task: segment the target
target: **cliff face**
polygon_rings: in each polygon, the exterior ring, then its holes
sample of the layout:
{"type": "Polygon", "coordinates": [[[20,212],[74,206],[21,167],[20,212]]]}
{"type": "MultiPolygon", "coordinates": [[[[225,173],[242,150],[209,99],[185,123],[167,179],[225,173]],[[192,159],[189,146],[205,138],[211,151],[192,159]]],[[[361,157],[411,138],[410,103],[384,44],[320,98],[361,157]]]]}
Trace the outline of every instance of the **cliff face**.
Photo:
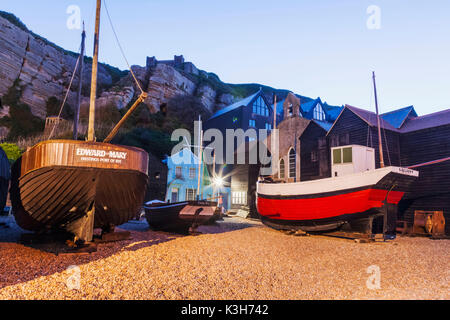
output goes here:
{"type": "MultiPolygon", "coordinates": [[[[47,118],[47,102],[52,96],[62,101],[64,97],[77,61],[77,54],[63,49],[30,31],[14,15],[0,11],[0,99],[2,99],[18,78],[20,87],[20,102],[29,106],[32,114],[41,119],[47,118]]],[[[132,66],[133,71],[145,92],[149,93],[145,103],[151,112],[166,111],[167,106],[177,104],[178,110],[183,110],[183,97],[187,97],[186,102],[191,109],[194,100],[194,111],[212,113],[256,91],[261,86],[256,84],[244,85],[225,84],[214,74],[199,70],[190,62],[184,62],[183,56],[176,56],[174,60],[157,61],[154,57],[148,59],[146,66],[132,66]]],[[[98,87],[96,106],[100,108],[108,106],[120,109],[127,107],[140,93],[130,73],[104,64],[99,64],[98,87]]],[[[88,108],[89,102],[91,71],[91,58],[85,58],[85,66],[83,74],[83,87],[82,108],[88,108]]],[[[78,79],[76,75],[71,89],[69,93],[67,103],[73,107],[76,103],[76,94],[78,79]]],[[[0,101],[0,118],[10,116],[10,107],[0,101]]],[[[269,99],[275,90],[271,88],[263,87],[269,99]]]]}
{"type": "MultiPolygon", "coordinates": [[[[0,97],[4,95],[13,84],[15,80],[19,78],[22,91],[21,102],[29,105],[32,113],[41,118],[46,118],[46,103],[49,97],[54,96],[62,100],[74,69],[77,58],[69,53],[41,38],[0,16],[0,97]]],[[[100,65],[98,81],[100,86],[106,87],[112,85],[112,78],[110,74],[104,67],[100,65]]],[[[87,64],[83,74],[83,82],[89,84],[90,82],[91,65],[87,64]]],[[[70,92],[68,100],[69,104],[74,104],[75,98],[75,92],[70,92]]]]}

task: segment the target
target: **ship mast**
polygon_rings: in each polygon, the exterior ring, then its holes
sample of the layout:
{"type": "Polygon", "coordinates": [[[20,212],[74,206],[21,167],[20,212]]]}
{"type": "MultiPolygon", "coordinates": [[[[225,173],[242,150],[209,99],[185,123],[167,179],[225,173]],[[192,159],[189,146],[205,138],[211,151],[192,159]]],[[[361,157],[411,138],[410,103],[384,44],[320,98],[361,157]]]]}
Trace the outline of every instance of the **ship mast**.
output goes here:
{"type": "Polygon", "coordinates": [[[381,129],[379,112],[378,107],[377,92],[376,87],[375,76],[375,72],[373,72],[373,82],[374,88],[375,102],[377,119],[378,133],[379,150],[380,156],[380,166],[381,168],[385,167],[384,162],[383,152],[381,134],[381,129]]]}
{"type": "Polygon", "coordinates": [[[101,10],[101,0],[97,0],[96,19],[94,41],[94,50],[92,68],[91,90],[90,97],[89,119],[88,134],[88,141],[94,141],[95,139],[94,125],[95,121],[95,106],[97,83],[98,62],[99,44],[100,18],[101,10]]]}
{"type": "Polygon", "coordinates": [[[74,125],[73,130],[73,139],[76,140],[78,139],[78,129],[79,117],[81,100],[82,82],[83,69],[84,65],[85,47],[85,42],[86,34],[84,26],[84,21],[83,23],[83,28],[81,46],[80,61],[80,65],[78,74],[79,80],[77,96],[77,107],[75,111],[74,125]]]}
{"type": "Polygon", "coordinates": [[[198,177],[197,199],[198,200],[200,200],[201,177],[202,173],[203,174],[202,170],[203,168],[202,157],[203,153],[203,149],[202,145],[203,143],[203,139],[202,124],[201,117],[199,114],[199,144],[198,149],[199,147],[199,152],[198,156],[199,158],[198,177]]]}

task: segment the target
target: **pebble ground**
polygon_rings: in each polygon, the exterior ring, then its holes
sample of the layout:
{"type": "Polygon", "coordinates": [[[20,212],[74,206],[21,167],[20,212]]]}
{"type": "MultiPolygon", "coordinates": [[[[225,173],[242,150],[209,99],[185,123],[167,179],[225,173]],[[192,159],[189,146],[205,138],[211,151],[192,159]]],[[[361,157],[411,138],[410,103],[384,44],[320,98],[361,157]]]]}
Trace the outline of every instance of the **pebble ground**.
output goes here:
{"type": "Polygon", "coordinates": [[[387,243],[380,242],[365,244],[348,240],[318,236],[296,237],[266,227],[255,221],[249,221],[238,218],[227,218],[214,225],[201,227],[202,234],[195,236],[185,236],[149,230],[145,221],[133,221],[121,227],[131,232],[132,239],[113,243],[100,244],[96,253],[82,255],[57,255],[16,243],[21,231],[10,221],[0,228],[0,299],[198,299],[203,300],[230,299],[234,300],[281,299],[450,299],[450,241],[403,237],[387,243]],[[75,265],[77,269],[66,269],[75,265]]]}

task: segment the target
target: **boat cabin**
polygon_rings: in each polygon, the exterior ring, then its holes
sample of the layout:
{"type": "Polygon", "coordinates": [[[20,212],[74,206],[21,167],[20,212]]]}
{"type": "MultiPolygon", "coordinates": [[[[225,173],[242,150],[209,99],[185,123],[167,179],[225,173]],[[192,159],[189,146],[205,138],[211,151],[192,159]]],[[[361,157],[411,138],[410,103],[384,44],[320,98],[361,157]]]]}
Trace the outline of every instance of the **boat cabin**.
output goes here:
{"type": "Polygon", "coordinates": [[[362,172],[375,169],[375,149],[369,147],[357,145],[346,145],[348,146],[336,147],[331,148],[332,168],[332,176],[335,177],[356,173],[362,172]]]}

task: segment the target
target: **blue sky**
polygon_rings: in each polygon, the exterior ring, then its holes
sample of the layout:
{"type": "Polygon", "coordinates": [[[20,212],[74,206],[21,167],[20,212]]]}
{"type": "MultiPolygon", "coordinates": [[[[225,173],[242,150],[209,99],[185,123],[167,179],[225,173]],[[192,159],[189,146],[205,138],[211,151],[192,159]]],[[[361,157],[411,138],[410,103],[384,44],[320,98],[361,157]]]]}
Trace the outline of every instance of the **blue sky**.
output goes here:
{"type": "MultiPolygon", "coordinates": [[[[374,109],[371,78],[371,71],[376,70],[380,109],[384,112],[413,104],[420,115],[450,108],[450,2],[446,0],[418,1],[414,0],[271,0],[229,0],[225,1],[205,0],[108,0],[107,5],[130,64],[145,65],[146,56],[155,56],[159,59],[170,59],[176,54],[182,54],[199,68],[216,74],[224,81],[230,83],[257,83],[290,90],[314,98],[319,96],[330,104],[348,104],[369,109],[374,109]],[[380,29],[374,30],[368,29],[366,24],[371,15],[366,12],[369,5],[376,5],[381,9],[380,29]]],[[[75,51],[79,48],[80,30],[69,30],[65,24],[70,15],[65,12],[69,5],[78,5],[87,27],[88,55],[92,54],[92,38],[95,10],[95,0],[43,0],[37,1],[13,0],[1,0],[0,10],[14,13],[34,32],[67,49],[75,51]]],[[[103,9],[100,60],[123,69],[126,65],[117,47],[104,10],[103,9]]]]}

